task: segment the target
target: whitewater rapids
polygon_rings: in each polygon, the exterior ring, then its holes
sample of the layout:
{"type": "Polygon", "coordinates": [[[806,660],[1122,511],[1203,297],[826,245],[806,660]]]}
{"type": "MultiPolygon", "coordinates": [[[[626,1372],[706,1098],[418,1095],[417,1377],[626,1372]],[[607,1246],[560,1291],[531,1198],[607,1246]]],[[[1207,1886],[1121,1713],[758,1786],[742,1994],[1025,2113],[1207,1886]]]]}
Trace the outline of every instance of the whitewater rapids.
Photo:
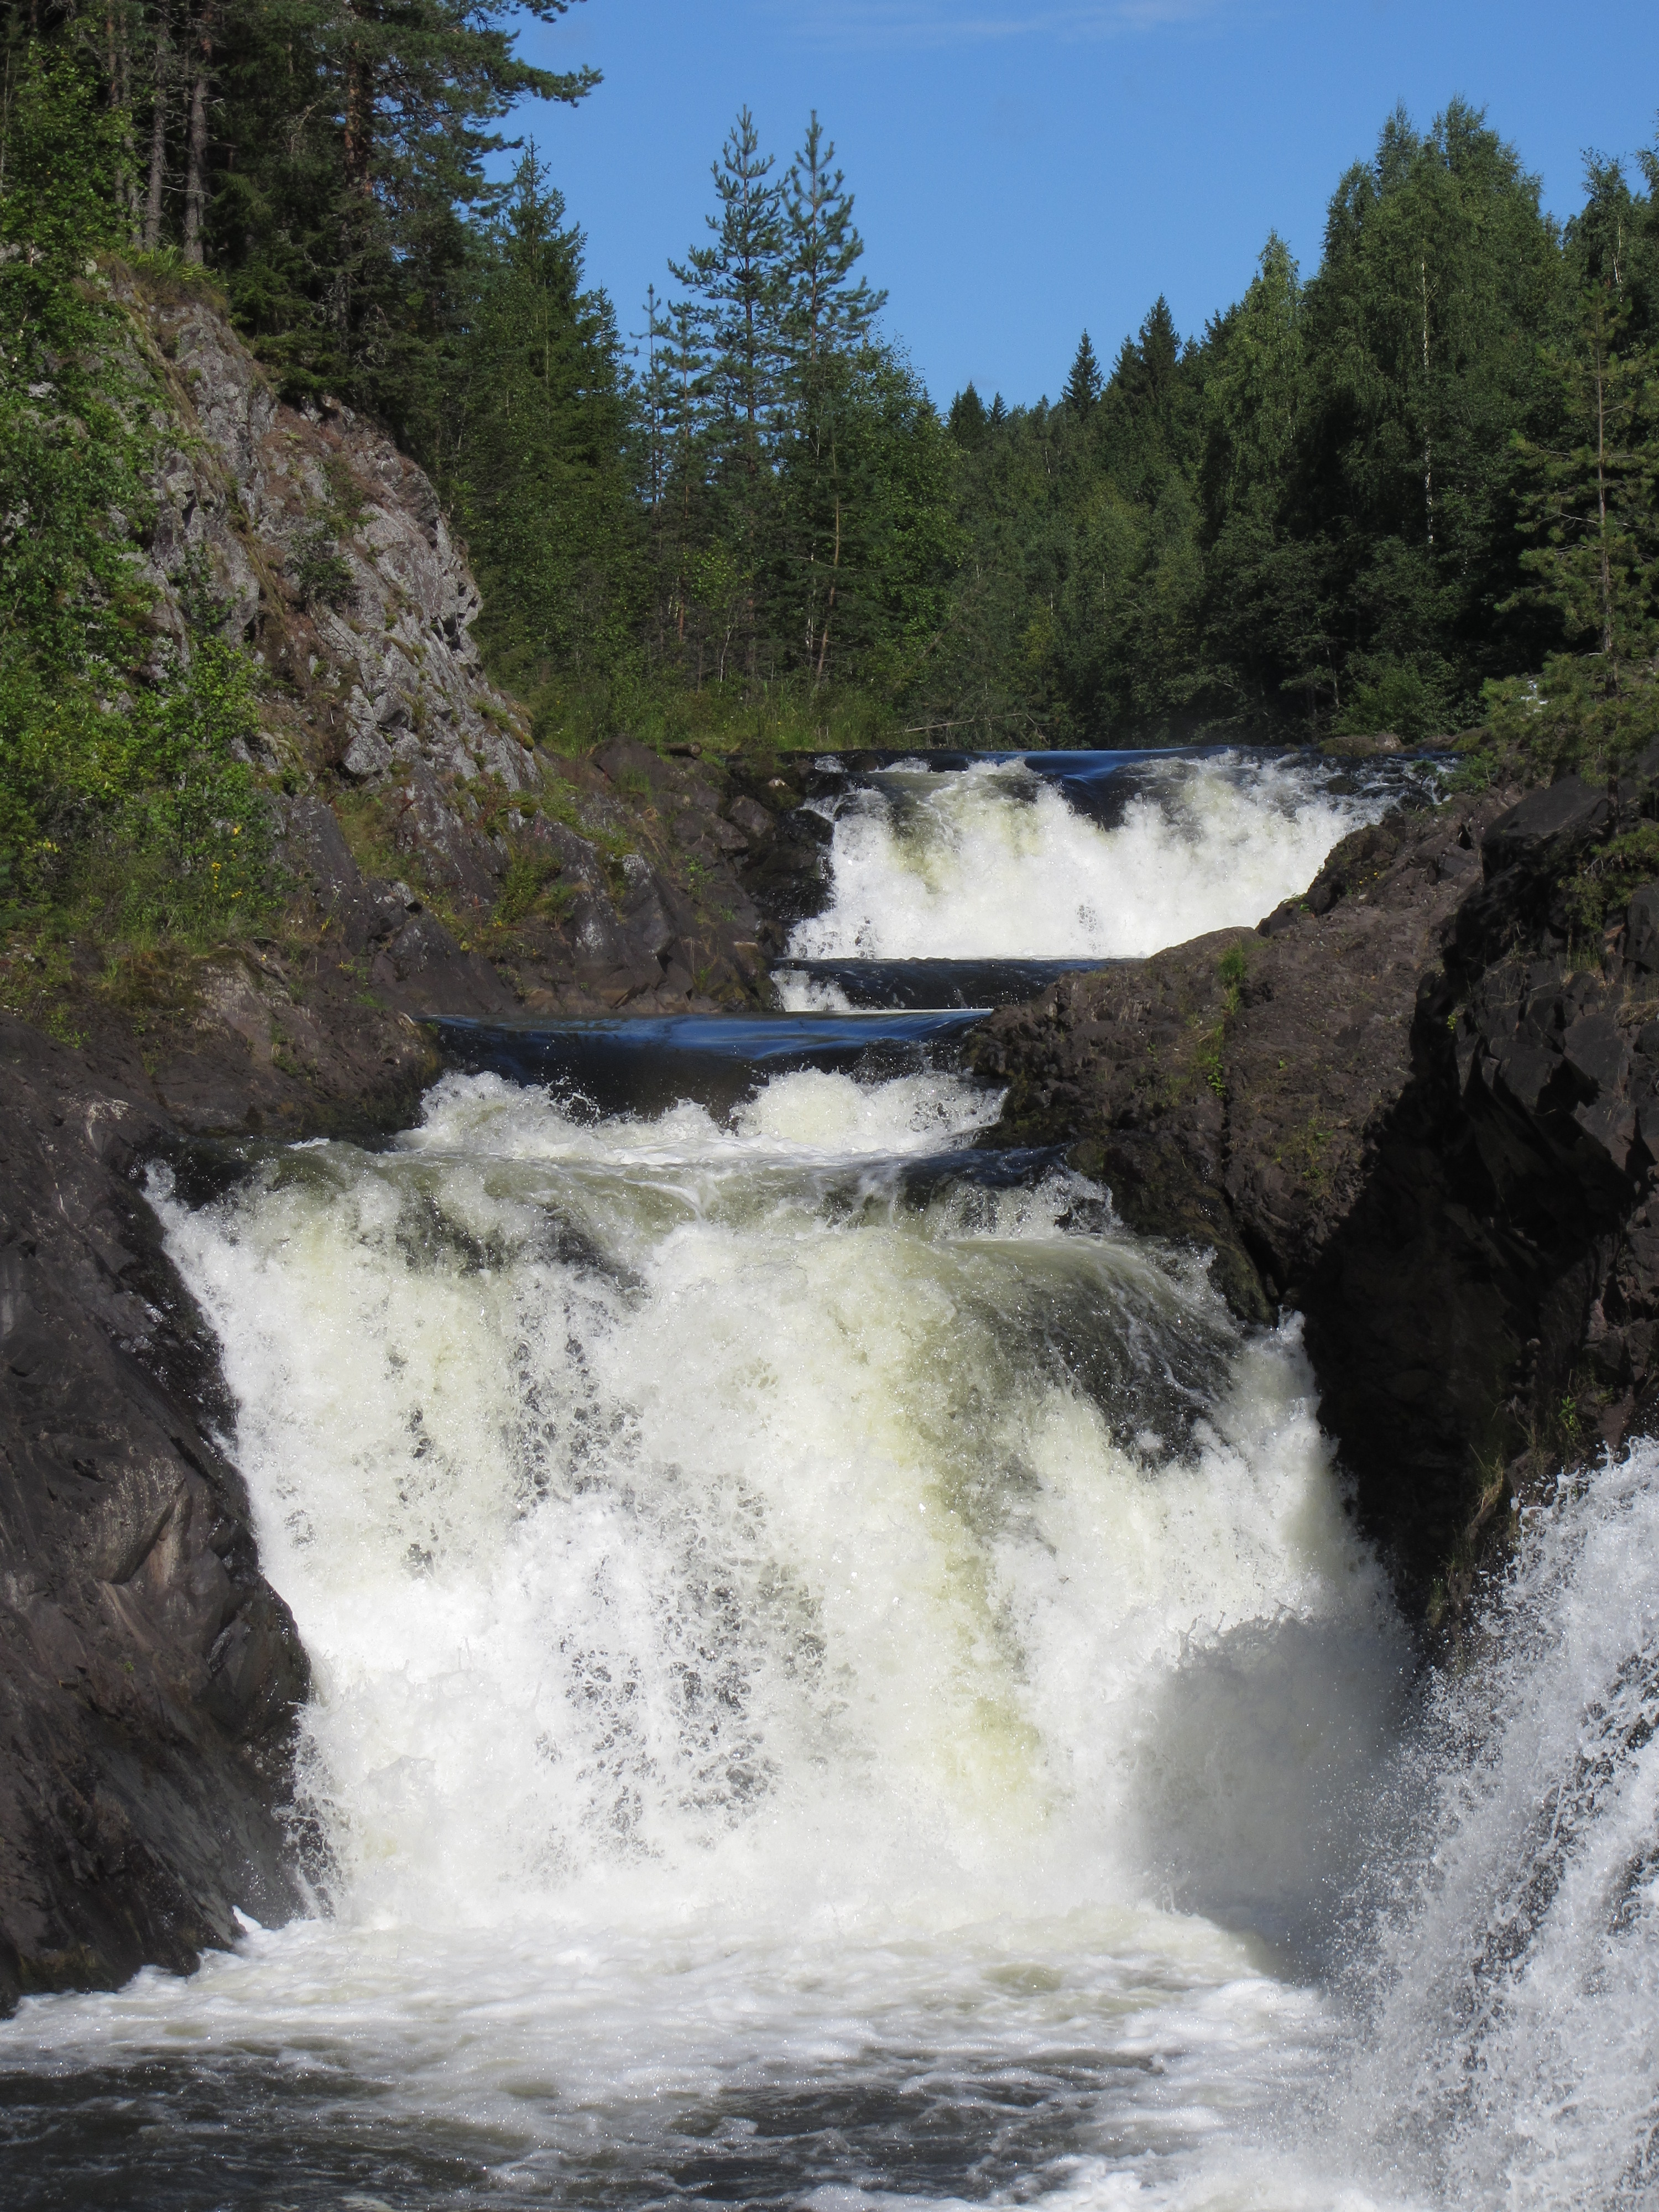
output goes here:
{"type": "Polygon", "coordinates": [[[1379,788],[1355,791],[1328,765],[1295,757],[1229,755],[1150,760],[1122,771],[1132,793],[1105,823],[1072,805],[1055,781],[1018,761],[988,761],[951,774],[902,766],[867,780],[824,805],[833,821],[830,898],[822,912],[795,927],[787,950],[797,959],[1137,957],[1224,927],[1251,925],[1307,885],[1339,839],[1386,811],[1391,794],[1379,788]]]}
{"type": "MultiPolygon", "coordinates": [[[[1054,1158],[979,1151],[998,1098],[939,1065],[883,1080],[805,1070],[757,1080],[736,1108],[601,1115],[555,1091],[452,1074],[386,1150],[320,1142],[258,1152],[230,1194],[192,1208],[158,1170],[149,1189],[171,1255],[217,1334],[266,1574],[292,1607],[315,1668],[295,1808],[317,1910],[178,1978],[149,1971],[116,1995],[33,1998],[0,2033],[0,2160],[9,2208],[513,2206],[1043,2204],[1088,2212],[1547,2212],[1659,2204],[1659,1449],[1646,1443],[1528,1509],[1515,1561],[1451,1673],[1427,1674],[1346,1508],[1296,1325],[1242,1329],[1194,1261],[1129,1236],[1103,1192],[1054,1158]]],[[[962,958],[996,953],[1121,952],[1267,910],[1373,802],[1337,794],[1319,769],[1158,764],[1109,827],[998,763],[839,802],[830,902],[796,955],[962,958]]]]}

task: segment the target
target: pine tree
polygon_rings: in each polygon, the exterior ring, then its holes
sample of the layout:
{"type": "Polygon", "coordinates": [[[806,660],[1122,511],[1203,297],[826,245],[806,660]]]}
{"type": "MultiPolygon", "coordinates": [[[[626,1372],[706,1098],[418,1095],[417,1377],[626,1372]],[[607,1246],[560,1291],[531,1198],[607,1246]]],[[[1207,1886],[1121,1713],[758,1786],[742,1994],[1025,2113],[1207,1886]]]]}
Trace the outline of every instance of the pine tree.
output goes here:
{"type": "Polygon", "coordinates": [[[1077,415],[1086,417],[1100,398],[1103,388],[1103,376],[1086,328],[1083,333],[1064,388],[1063,398],[1077,415]]]}
{"type": "Polygon", "coordinates": [[[515,22],[556,21],[574,0],[102,0],[98,9],[64,8],[64,37],[80,44],[95,19],[114,97],[132,81],[137,121],[149,138],[145,177],[130,155],[127,208],[137,242],[152,250],[173,241],[225,280],[239,323],[264,349],[292,394],[331,389],[380,412],[416,445],[434,434],[434,368],[470,250],[466,221],[500,197],[484,163],[506,143],[495,127],[523,98],[579,102],[599,81],[595,72],[539,70],[519,58],[515,22]]]}
{"type": "Polygon", "coordinates": [[[708,391],[733,440],[741,465],[752,480],[760,471],[766,434],[779,398],[784,347],[782,326],[784,226],[780,187],[770,179],[775,160],[762,153],[752,113],[743,107],[711,171],[720,208],[706,220],[714,242],[691,250],[684,264],[670,263],[671,274],[693,294],[692,308],[709,362],[706,372],[708,391]]]}
{"type": "Polygon", "coordinates": [[[717,666],[723,676],[733,642],[741,643],[745,672],[752,678],[758,666],[763,580],[778,556],[769,463],[783,392],[787,348],[784,327],[784,222],[780,186],[771,179],[775,157],[762,153],[752,113],[744,106],[712,167],[719,211],[705,218],[714,240],[670,267],[672,275],[690,290],[690,313],[706,362],[699,388],[709,404],[702,441],[729,514],[714,595],[722,608],[717,666]]]}
{"type": "Polygon", "coordinates": [[[840,169],[831,170],[835,145],[825,141],[816,110],[811,112],[804,144],[785,178],[781,202],[784,232],[781,280],[784,289],[782,319],[787,342],[797,360],[812,363],[826,352],[853,350],[864,341],[887,299],[886,292],[872,292],[862,276],[854,282],[854,270],[866,249],[853,221],[854,201],[840,169]]]}

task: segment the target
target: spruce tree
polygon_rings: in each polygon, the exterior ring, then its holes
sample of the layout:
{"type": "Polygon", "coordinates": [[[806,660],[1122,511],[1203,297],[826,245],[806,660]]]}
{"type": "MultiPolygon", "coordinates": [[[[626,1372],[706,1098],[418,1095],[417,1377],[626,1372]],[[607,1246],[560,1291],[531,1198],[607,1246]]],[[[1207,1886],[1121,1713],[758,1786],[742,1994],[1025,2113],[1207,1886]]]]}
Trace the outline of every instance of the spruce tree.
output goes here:
{"type": "Polygon", "coordinates": [[[1103,376],[1086,328],[1083,333],[1064,388],[1063,399],[1078,416],[1086,417],[1100,398],[1103,387],[1103,376]]]}
{"type": "Polygon", "coordinates": [[[990,418],[971,379],[966,387],[953,398],[947,419],[947,428],[958,447],[968,452],[976,451],[983,443],[990,418]]]}
{"type": "Polygon", "coordinates": [[[1616,684],[1621,664],[1650,649],[1659,635],[1659,523],[1655,520],[1659,492],[1659,350],[1634,337],[1632,311],[1611,257],[1602,272],[1583,284],[1563,341],[1545,349],[1544,362],[1558,405],[1556,432],[1548,441],[1517,439],[1516,450],[1529,488],[1522,498],[1523,529],[1532,543],[1522,556],[1522,568],[1539,580],[1518,597],[1553,609],[1570,644],[1593,646],[1616,684]]]}
{"type": "Polygon", "coordinates": [[[692,294],[691,308],[708,356],[707,388],[737,457],[751,479],[759,474],[766,434],[780,395],[784,348],[784,225],[780,186],[770,179],[775,157],[762,154],[752,112],[744,106],[711,169],[719,210],[705,218],[714,243],[690,250],[684,263],[670,263],[671,274],[692,294]]]}
{"type": "Polygon", "coordinates": [[[500,665],[530,689],[559,669],[592,677],[624,659],[639,618],[639,526],[625,456],[628,441],[619,343],[609,300],[582,286],[582,234],[566,222],[564,204],[532,149],[519,161],[508,203],[480,242],[476,288],[448,395],[450,417],[440,480],[467,538],[485,600],[481,632],[500,665]]]}

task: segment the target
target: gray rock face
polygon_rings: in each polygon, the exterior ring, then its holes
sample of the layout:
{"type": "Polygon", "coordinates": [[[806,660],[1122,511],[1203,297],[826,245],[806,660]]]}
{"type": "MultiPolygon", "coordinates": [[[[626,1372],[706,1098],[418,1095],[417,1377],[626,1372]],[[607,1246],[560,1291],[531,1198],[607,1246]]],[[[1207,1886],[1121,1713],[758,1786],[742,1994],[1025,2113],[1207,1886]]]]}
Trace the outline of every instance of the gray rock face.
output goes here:
{"type": "Polygon", "coordinates": [[[281,1820],[292,1721],[309,1672],[286,1607],[259,1576],[240,1479],[206,1433],[226,1422],[214,1351],[130,1178],[135,1158],[169,1133],[151,1109],[88,1085],[73,1060],[10,1022],[0,1028],[0,2011],[29,1989],[115,1985],[147,1961],[189,1969],[204,1948],[234,1941],[235,1907],[274,1924],[300,1907],[281,1820]]]}
{"type": "Polygon", "coordinates": [[[727,818],[750,841],[760,842],[770,836],[775,825],[775,817],[766,808],[750,798],[741,794],[727,806],[727,818]]]}
{"type": "Polygon", "coordinates": [[[419,763],[444,795],[488,772],[514,792],[540,785],[516,710],[487,683],[470,631],[481,609],[477,590],[425,475],[373,425],[345,407],[299,411],[279,402],[260,367],[221,317],[203,302],[156,306],[130,291],[125,299],[145,338],[146,366],[181,437],[161,458],[152,483],[157,507],[145,558],[162,632],[187,650],[179,586],[187,556],[206,555],[215,590],[228,604],[226,634],[253,644],[276,679],[262,713],[271,760],[283,766],[338,767],[359,781],[385,776],[398,755],[419,763]],[[306,598],[301,581],[305,549],[320,536],[349,571],[350,590],[335,603],[306,598]]]}
{"type": "Polygon", "coordinates": [[[556,864],[565,882],[594,890],[604,890],[605,871],[596,847],[564,825],[538,816],[531,825],[527,835],[532,845],[545,849],[556,864]]]}

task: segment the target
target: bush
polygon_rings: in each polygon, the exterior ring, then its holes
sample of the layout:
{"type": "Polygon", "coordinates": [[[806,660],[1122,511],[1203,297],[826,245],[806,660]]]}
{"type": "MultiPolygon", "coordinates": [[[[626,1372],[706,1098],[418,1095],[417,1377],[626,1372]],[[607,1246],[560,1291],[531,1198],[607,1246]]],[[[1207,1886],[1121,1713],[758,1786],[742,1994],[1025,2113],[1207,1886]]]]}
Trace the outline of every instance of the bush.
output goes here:
{"type": "Polygon", "coordinates": [[[309,606],[320,603],[335,608],[353,601],[356,592],[351,567],[340,552],[334,534],[325,522],[307,532],[297,543],[292,564],[294,578],[302,602],[309,606]]]}
{"type": "Polygon", "coordinates": [[[1653,665],[1626,665],[1615,672],[1601,655],[1552,655],[1540,677],[1515,678],[1486,686],[1487,726],[1492,749],[1500,760],[1512,761],[1526,781],[1548,781],[1559,774],[1575,770],[1590,778],[1622,772],[1659,734],[1659,685],[1653,665]]]}

